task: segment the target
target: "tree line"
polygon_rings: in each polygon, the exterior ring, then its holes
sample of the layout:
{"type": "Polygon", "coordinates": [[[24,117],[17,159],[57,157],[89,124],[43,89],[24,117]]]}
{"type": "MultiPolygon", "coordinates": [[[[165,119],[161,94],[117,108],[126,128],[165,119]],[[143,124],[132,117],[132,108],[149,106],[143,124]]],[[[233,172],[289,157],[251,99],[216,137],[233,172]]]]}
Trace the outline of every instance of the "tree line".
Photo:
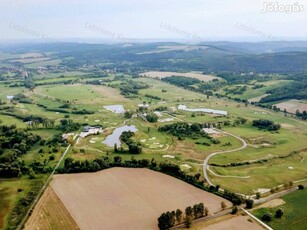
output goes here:
{"type": "Polygon", "coordinates": [[[158,225],[159,229],[164,230],[168,229],[174,226],[179,224],[186,223],[187,227],[190,227],[191,223],[192,220],[200,218],[209,214],[209,210],[205,207],[203,203],[198,203],[200,204],[196,204],[191,207],[191,206],[186,207],[184,214],[182,210],[178,209],[175,211],[169,211],[161,214],[159,218],[158,219],[158,225]]]}

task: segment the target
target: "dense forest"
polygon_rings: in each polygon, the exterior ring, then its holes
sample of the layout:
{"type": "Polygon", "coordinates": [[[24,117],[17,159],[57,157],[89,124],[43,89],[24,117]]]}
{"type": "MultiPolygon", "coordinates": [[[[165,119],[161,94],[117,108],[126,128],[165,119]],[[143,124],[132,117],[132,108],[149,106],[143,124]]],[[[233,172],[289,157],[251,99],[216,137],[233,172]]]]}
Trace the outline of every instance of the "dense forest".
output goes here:
{"type": "Polygon", "coordinates": [[[297,75],[293,76],[290,76],[285,79],[289,80],[293,80],[293,81],[286,84],[284,84],[273,89],[267,91],[266,93],[271,95],[269,95],[265,97],[260,100],[260,103],[264,103],[278,101],[289,99],[307,99],[307,89],[306,91],[307,85],[307,75],[297,75]]]}
{"type": "Polygon", "coordinates": [[[40,141],[40,136],[30,133],[25,130],[20,130],[15,127],[17,126],[7,126],[3,125],[5,126],[0,126],[0,177],[16,177],[31,172],[28,167],[26,167],[24,162],[20,160],[20,156],[24,154],[31,149],[34,144],[40,141]]]}

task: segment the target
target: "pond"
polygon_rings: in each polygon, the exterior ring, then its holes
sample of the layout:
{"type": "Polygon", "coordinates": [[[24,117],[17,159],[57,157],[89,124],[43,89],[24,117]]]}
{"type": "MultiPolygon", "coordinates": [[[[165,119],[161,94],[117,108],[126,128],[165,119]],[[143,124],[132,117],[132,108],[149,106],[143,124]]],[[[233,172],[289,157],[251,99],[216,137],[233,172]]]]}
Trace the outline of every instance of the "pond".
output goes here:
{"type": "Polygon", "coordinates": [[[124,105],[109,105],[107,106],[103,106],[104,108],[117,114],[120,114],[125,112],[125,110],[123,106],[124,105]]]}
{"type": "Polygon", "coordinates": [[[184,105],[180,105],[179,104],[178,109],[186,111],[195,112],[201,112],[210,113],[214,114],[227,115],[227,111],[218,110],[203,108],[198,108],[192,109],[186,108],[188,107],[184,105]]]}
{"type": "Polygon", "coordinates": [[[137,128],[133,125],[128,126],[126,125],[115,129],[112,134],[109,135],[102,143],[110,147],[114,147],[114,144],[117,144],[117,147],[120,147],[121,144],[120,139],[121,134],[125,131],[137,132],[137,128]]]}

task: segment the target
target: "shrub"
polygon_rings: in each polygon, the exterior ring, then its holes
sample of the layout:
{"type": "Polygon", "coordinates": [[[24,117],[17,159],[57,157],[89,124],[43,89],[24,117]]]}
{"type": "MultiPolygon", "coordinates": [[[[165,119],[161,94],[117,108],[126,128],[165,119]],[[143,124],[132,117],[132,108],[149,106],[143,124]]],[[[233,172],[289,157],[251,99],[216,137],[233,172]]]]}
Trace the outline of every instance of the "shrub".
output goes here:
{"type": "Polygon", "coordinates": [[[282,217],[284,213],[282,209],[280,209],[280,208],[276,210],[275,215],[276,218],[281,218],[282,217]]]}
{"type": "Polygon", "coordinates": [[[247,199],[246,202],[246,208],[250,209],[253,208],[254,201],[250,199],[247,199]]]}
{"type": "Polygon", "coordinates": [[[267,213],[263,215],[261,219],[263,221],[270,222],[272,219],[272,215],[269,213],[267,213]]]}
{"type": "Polygon", "coordinates": [[[236,205],[232,207],[231,215],[232,213],[233,215],[237,213],[238,211],[238,209],[236,205]]]}

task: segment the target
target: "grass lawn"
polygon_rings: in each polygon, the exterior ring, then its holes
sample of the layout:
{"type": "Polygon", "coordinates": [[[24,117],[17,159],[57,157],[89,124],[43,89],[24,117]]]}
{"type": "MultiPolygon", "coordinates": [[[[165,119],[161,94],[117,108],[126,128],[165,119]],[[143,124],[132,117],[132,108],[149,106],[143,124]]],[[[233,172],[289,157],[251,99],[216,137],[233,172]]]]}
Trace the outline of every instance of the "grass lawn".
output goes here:
{"type": "Polygon", "coordinates": [[[284,213],[283,217],[280,219],[274,217],[272,222],[266,223],[274,229],[287,230],[289,229],[294,230],[302,230],[306,229],[307,211],[306,213],[307,207],[307,189],[302,190],[298,190],[287,195],[281,198],[287,203],[278,207],[272,208],[263,208],[253,211],[253,214],[259,218],[261,218],[263,214],[269,212],[274,215],[276,210],[279,208],[283,209],[284,213]]]}
{"type": "Polygon", "coordinates": [[[140,93],[142,96],[141,102],[143,98],[146,101],[150,100],[146,97],[143,95],[147,94],[159,97],[167,101],[171,100],[173,101],[185,99],[193,100],[194,99],[202,99],[206,96],[199,93],[192,92],[169,84],[162,82],[159,80],[147,78],[140,78],[136,80],[150,85],[151,87],[147,89],[140,90],[140,93]],[[166,92],[162,92],[162,89],[166,90],[166,92]]]}
{"type": "Polygon", "coordinates": [[[10,213],[17,202],[20,198],[25,196],[29,191],[31,187],[30,183],[34,181],[29,180],[27,176],[22,177],[14,179],[0,179],[0,229],[5,229],[7,218],[10,213]]]}
{"type": "Polygon", "coordinates": [[[11,116],[3,115],[0,114],[0,119],[2,122],[1,126],[2,125],[4,124],[7,125],[15,125],[19,128],[26,128],[27,126],[25,122],[23,122],[20,120],[16,118],[11,116]]]}
{"type": "Polygon", "coordinates": [[[212,166],[209,168],[219,175],[228,176],[234,176],[245,177],[249,176],[249,178],[241,178],[219,177],[215,176],[210,173],[213,183],[217,184],[221,184],[225,188],[230,189],[237,192],[249,194],[254,194],[258,188],[263,188],[270,189],[279,185],[284,184],[289,182],[307,178],[307,162],[304,160],[307,156],[307,152],[303,152],[293,156],[281,159],[276,159],[268,160],[268,162],[259,164],[252,164],[243,166],[231,167],[214,167],[212,166]]]}

